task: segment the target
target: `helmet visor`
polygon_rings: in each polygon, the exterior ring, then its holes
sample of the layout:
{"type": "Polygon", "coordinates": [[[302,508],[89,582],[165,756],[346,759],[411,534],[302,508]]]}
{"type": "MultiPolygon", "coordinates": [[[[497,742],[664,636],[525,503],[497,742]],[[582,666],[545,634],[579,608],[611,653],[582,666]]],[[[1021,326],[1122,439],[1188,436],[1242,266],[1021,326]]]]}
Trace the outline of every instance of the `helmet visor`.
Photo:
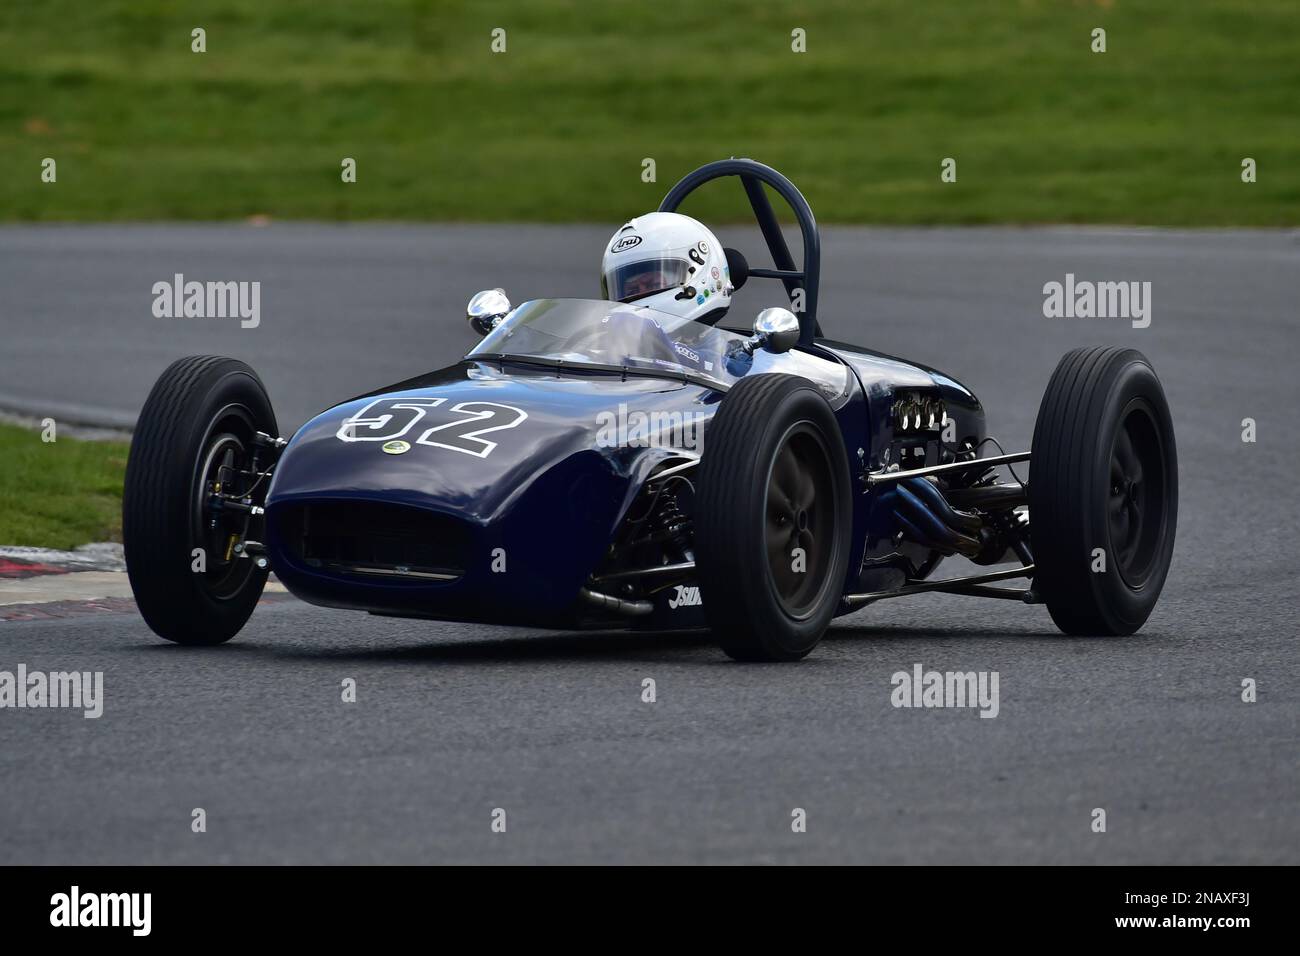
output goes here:
{"type": "Polygon", "coordinates": [[[607,299],[625,302],[630,302],[657,293],[682,286],[687,280],[689,265],[684,259],[659,258],[630,263],[608,270],[602,278],[602,291],[607,299]]]}

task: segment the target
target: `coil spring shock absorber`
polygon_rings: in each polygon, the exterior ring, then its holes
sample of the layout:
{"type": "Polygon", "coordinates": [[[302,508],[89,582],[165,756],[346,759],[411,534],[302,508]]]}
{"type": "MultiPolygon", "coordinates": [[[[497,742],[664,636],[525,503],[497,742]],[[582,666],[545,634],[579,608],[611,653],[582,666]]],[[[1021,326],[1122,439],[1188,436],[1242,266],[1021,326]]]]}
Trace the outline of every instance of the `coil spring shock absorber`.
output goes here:
{"type": "Polygon", "coordinates": [[[681,559],[685,561],[695,561],[690,532],[692,525],[691,520],[681,509],[675,493],[664,491],[660,505],[652,521],[652,533],[655,538],[672,544],[680,553],[681,559]]]}

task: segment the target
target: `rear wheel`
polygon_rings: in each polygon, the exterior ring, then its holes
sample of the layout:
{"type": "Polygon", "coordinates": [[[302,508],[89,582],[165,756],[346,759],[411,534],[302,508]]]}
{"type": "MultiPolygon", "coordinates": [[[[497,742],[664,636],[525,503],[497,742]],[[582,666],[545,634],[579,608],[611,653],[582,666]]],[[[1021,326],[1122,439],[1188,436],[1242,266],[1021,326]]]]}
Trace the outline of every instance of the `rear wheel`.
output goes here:
{"type": "Polygon", "coordinates": [[[1034,429],[1029,490],[1030,531],[1036,569],[1034,585],[1059,628],[1069,634],[1130,634],[1140,628],[1154,608],[1169,569],[1175,536],[1178,494],[1176,449],[1170,412],[1161,384],[1147,359],[1133,349],[1092,348],[1074,350],[1063,357],[1049,382],[1034,429]]]}
{"type": "Polygon", "coordinates": [[[789,661],[804,657],[818,644],[838,606],[847,569],[850,498],[848,461],[833,410],[814,386],[800,378],[783,375],[761,375],[743,379],[731,388],[706,430],[696,498],[696,562],[706,619],[725,652],[737,660],[789,661]]]}
{"type": "Polygon", "coordinates": [[[126,563],[137,605],[148,626],[162,638],[181,644],[217,644],[230,639],[243,627],[260,597],[269,572],[235,550],[246,539],[260,539],[262,519],[243,510],[211,508],[213,496],[248,498],[259,507],[265,499],[266,482],[244,474],[251,470],[256,432],[278,434],[269,398],[258,376],[245,363],[226,358],[203,356],[178,360],[159,377],[140,414],[129,452],[123,498],[123,532],[126,563]]]}

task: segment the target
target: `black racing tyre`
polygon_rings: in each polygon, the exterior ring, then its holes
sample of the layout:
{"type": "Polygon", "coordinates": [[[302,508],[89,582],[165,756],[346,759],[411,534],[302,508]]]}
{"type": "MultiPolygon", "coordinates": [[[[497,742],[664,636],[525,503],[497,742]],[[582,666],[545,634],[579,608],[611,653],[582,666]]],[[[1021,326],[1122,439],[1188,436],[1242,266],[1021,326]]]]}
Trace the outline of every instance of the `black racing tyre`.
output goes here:
{"type": "Polygon", "coordinates": [[[1099,347],[1072,350],[1061,359],[1047,387],[1035,425],[1028,492],[1030,535],[1035,567],[1033,590],[1042,598],[1058,628],[1071,635],[1127,635],[1139,630],[1154,608],[1169,570],[1174,544],[1178,502],[1177,457],[1171,416],[1162,386],[1148,360],[1137,350],[1099,347]]]}
{"type": "MultiPolygon", "coordinates": [[[[138,609],[151,630],[167,640],[186,645],[211,645],[227,641],[243,627],[261,595],[269,571],[255,567],[255,560],[231,553],[238,538],[261,540],[262,518],[225,510],[215,515],[206,505],[217,481],[237,481],[237,471],[249,465],[255,432],[278,435],[273,409],[262,382],[248,365],[230,358],[199,356],[177,360],[159,378],[140,413],[128,456],[123,499],[123,536],[127,570],[138,609]],[[196,564],[195,549],[202,550],[202,564],[196,564]]],[[[255,482],[248,488],[256,504],[264,502],[266,482],[255,482]]]]}
{"type": "Polygon", "coordinates": [[[811,382],[789,375],[765,374],[744,378],[730,389],[707,427],[695,498],[695,547],[698,578],[707,621],[723,650],[734,659],[750,661],[793,661],[806,656],[820,640],[838,607],[846,577],[852,519],[849,465],[841,433],[830,405],[811,382]],[[802,565],[794,549],[802,548],[802,565]]]}

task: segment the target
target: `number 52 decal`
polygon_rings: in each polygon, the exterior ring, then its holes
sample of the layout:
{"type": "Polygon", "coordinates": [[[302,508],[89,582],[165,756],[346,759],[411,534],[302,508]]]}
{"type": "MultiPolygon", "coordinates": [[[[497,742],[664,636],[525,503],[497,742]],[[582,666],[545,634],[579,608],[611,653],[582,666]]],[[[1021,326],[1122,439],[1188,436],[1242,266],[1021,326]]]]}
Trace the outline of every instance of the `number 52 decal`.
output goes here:
{"type": "MultiPolygon", "coordinates": [[[[497,446],[497,442],[480,437],[487,434],[514,428],[528,418],[527,413],[516,407],[487,401],[462,401],[443,409],[455,416],[448,421],[425,428],[414,441],[418,444],[444,448],[485,459],[497,446]]],[[[422,424],[431,411],[445,405],[448,399],[437,397],[389,397],[375,400],[342,422],[336,434],[337,439],[346,442],[385,442],[406,436],[418,424],[422,424]]]]}

